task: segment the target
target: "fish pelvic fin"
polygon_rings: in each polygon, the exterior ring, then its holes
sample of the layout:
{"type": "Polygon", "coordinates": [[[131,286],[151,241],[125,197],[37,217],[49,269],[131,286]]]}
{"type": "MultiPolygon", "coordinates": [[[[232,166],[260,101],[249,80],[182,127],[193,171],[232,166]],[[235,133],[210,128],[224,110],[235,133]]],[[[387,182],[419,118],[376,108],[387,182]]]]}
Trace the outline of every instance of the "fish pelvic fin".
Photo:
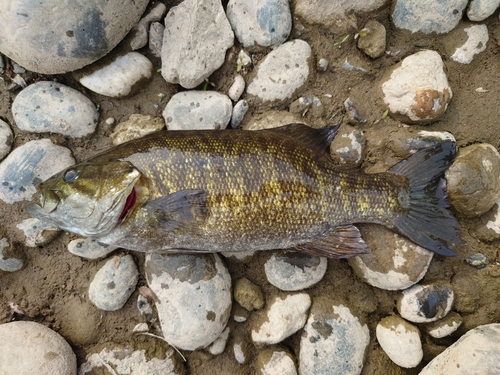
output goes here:
{"type": "Polygon", "coordinates": [[[352,225],[342,225],[333,228],[331,232],[327,236],[312,242],[296,246],[297,250],[311,255],[332,258],[347,258],[368,253],[369,249],[367,245],[362,238],[358,228],[352,225]]]}
{"type": "Polygon", "coordinates": [[[446,190],[446,181],[444,177],[444,171],[454,162],[456,151],[456,143],[452,141],[447,141],[437,145],[421,150],[389,169],[387,173],[402,175],[408,179],[409,191],[404,203],[405,212],[397,215],[393,222],[393,230],[408,238],[420,246],[443,256],[456,256],[456,251],[453,246],[462,244],[460,237],[460,228],[458,222],[451,212],[446,190]]]}

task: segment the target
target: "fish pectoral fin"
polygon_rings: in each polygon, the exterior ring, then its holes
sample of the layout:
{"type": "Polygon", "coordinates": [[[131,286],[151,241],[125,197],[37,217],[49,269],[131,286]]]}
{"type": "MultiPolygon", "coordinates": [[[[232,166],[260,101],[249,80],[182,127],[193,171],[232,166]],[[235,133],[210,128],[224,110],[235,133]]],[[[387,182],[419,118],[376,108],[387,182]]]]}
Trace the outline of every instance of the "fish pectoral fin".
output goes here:
{"type": "Polygon", "coordinates": [[[297,246],[297,250],[307,253],[311,255],[320,256],[331,258],[347,258],[368,253],[370,249],[362,238],[358,228],[352,225],[341,225],[333,228],[329,234],[319,240],[297,246]]]}
{"type": "Polygon", "coordinates": [[[182,190],[157,199],[147,203],[145,207],[150,213],[150,221],[155,221],[150,224],[161,226],[164,229],[171,231],[183,227],[189,227],[194,224],[198,224],[202,222],[208,217],[209,211],[206,205],[207,196],[207,192],[203,190],[182,190]]]}

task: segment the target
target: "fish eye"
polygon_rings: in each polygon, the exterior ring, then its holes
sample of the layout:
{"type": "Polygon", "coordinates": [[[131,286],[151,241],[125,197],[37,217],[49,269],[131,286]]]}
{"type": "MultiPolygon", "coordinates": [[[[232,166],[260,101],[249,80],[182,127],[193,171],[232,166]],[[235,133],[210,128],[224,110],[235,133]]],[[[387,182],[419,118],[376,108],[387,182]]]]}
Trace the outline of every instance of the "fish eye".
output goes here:
{"type": "Polygon", "coordinates": [[[71,170],[66,171],[63,177],[64,182],[71,182],[77,179],[79,175],[79,173],[78,171],[74,169],[69,169],[71,170]]]}

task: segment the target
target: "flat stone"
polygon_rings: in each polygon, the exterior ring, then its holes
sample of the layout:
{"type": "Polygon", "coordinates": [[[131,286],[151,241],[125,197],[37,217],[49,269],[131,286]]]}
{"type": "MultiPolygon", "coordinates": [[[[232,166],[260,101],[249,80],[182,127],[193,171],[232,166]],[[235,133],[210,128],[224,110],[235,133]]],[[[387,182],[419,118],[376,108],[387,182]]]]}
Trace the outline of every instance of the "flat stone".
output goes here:
{"type": "Polygon", "coordinates": [[[36,247],[45,245],[49,243],[59,235],[61,231],[58,227],[50,223],[41,220],[36,218],[31,218],[21,221],[16,227],[24,232],[25,238],[25,242],[26,246],[31,247],[36,247]]]}
{"type": "Polygon", "coordinates": [[[257,373],[261,375],[297,375],[297,371],[294,359],[290,353],[285,350],[273,349],[270,349],[259,352],[257,360],[257,373]]]}
{"type": "Polygon", "coordinates": [[[451,59],[460,63],[465,64],[470,64],[472,61],[474,56],[480,53],[486,49],[486,45],[489,39],[488,31],[487,26],[483,24],[484,25],[473,25],[464,29],[464,32],[466,32],[468,37],[466,42],[460,47],[456,48],[455,52],[451,55],[451,59]]]}
{"type": "Polygon", "coordinates": [[[450,312],[445,317],[434,322],[429,323],[424,326],[425,331],[431,336],[435,338],[443,338],[452,334],[459,328],[463,321],[462,317],[458,313],[450,312]]]}
{"type": "Polygon", "coordinates": [[[397,299],[397,308],[402,317],[410,322],[419,323],[424,323],[436,321],[446,316],[451,309],[454,299],[454,295],[453,291],[449,285],[441,283],[436,283],[427,285],[416,285],[403,291],[401,296],[397,299]]]}
{"type": "Polygon", "coordinates": [[[127,121],[122,122],[118,124],[110,135],[114,145],[118,145],[131,140],[140,138],[146,135],[162,130],[165,126],[164,119],[157,117],[153,117],[149,115],[132,114],[127,121]]]}
{"type": "Polygon", "coordinates": [[[386,29],[382,24],[375,20],[369,20],[362,29],[359,33],[358,42],[357,41],[358,48],[362,50],[366,54],[372,58],[376,59],[384,55],[386,48],[386,29]]]}
{"type": "Polygon", "coordinates": [[[117,247],[105,244],[99,243],[98,240],[89,238],[82,238],[73,240],[68,243],[68,251],[73,254],[87,259],[97,259],[102,258],[106,256],[110,253],[117,249],[117,247]]]}
{"type": "Polygon", "coordinates": [[[22,259],[17,258],[8,256],[7,253],[11,252],[12,248],[7,238],[4,237],[0,239],[0,270],[8,272],[15,272],[19,270],[23,267],[23,263],[22,259]]]}
{"type": "Polygon", "coordinates": [[[234,299],[243,307],[249,311],[258,310],[264,307],[265,301],[263,293],[260,287],[249,280],[245,278],[241,278],[236,281],[234,288],[234,299]]]}
{"type": "Polygon", "coordinates": [[[94,132],[98,121],[99,115],[95,105],[86,97],[78,91],[57,82],[45,81],[40,81],[29,86],[20,92],[15,99],[12,105],[12,112],[17,127],[22,130],[39,133],[44,133],[51,132],[78,138],[86,136],[94,132]]]}
{"type": "Polygon", "coordinates": [[[467,14],[468,18],[472,21],[482,21],[493,14],[500,5],[500,0],[471,0],[467,10],[467,14]]]}
{"type": "Polygon", "coordinates": [[[4,159],[9,153],[11,150],[14,138],[13,133],[9,125],[4,121],[0,119],[0,160],[4,159]]]}

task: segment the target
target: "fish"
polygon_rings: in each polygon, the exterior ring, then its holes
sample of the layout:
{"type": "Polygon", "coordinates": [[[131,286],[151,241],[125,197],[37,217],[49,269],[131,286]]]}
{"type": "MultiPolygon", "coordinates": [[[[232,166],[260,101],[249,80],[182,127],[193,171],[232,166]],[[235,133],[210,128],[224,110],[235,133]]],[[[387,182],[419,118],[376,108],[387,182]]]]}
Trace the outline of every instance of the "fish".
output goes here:
{"type": "Polygon", "coordinates": [[[286,249],[332,258],[345,258],[368,253],[369,249],[355,223],[373,223],[382,225],[424,248],[444,256],[456,255],[456,246],[461,244],[459,224],[453,215],[447,196],[444,173],[453,161],[457,150],[455,141],[446,141],[419,151],[382,173],[373,174],[341,170],[334,163],[328,153],[329,146],[338,129],[338,125],[317,129],[295,123],[276,128],[254,131],[236,130],[162,131],[121,144],[87,160],[69,167],[38,185],[33,201],[26,208],[28,214],[70,232],[95,239],[102,243],[140,252],[179,252],[202,253],[211,252],[286,249]]]}

